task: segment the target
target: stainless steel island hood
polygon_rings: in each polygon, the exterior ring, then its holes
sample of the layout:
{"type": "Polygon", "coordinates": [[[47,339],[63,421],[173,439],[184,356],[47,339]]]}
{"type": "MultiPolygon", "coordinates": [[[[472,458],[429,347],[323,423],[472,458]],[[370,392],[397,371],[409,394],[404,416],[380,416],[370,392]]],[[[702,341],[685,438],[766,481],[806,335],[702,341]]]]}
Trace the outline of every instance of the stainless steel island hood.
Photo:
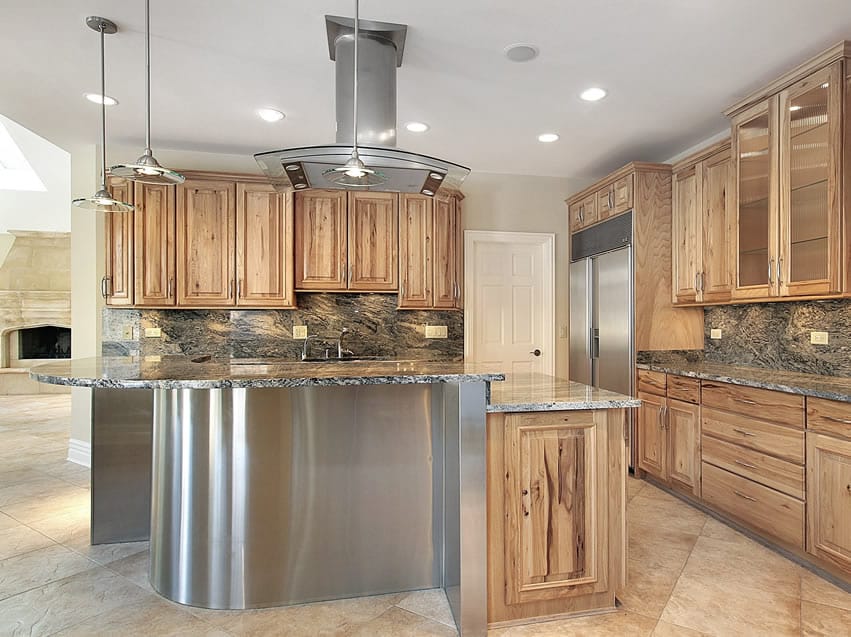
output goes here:
{"type": "MultiPolygon", "coordinates": [[[[440,159],[396,149],[396,70],[402,63],[407,25],[359,20],[358,102],[360,106],[357,143],[359,156],[367,167],[381,172],[387,180],[366,190],[422,194],[432,196],[443,190],[457,190],[470,171],[465,167],[440,159]]],[[[354,96],[353,83],[354,21],[348,17],[325,16],[330,58],[335,62],[337,135],[335,144],[285,149],[255,154],[255,159],[277,189],[285,191],[313,188],[344,189],[325,177],[324,173],[330,168],[344,164],[352,154],[355,129],[351,106],[354,96]]]]}

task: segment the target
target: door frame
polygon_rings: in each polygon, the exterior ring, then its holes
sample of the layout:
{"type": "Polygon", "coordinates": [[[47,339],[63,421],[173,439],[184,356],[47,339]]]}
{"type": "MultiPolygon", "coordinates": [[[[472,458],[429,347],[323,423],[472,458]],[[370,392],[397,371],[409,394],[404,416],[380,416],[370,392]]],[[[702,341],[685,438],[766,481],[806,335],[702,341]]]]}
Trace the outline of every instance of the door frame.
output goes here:
{"type": "Polygon", "coordinates": [[[472,301],[475,297],[473,293],[477,284],[473,258],[476,243],[528,244],[537,245],[543,249],[542,276],[543,307],[541,315],[544,322],[542,334],[543,342],[541,346],[544,353],[549,352],[542,362],[543,373],[554,376],[556,363],[555,336],[556,307],[555,300],[555,233],[543,233],[500,231],[464,230],[464,298],[466,299],[464,317],[464,353],[465,359],[470,357],[472,346],[472,314],[475,310],[472,301]]]}

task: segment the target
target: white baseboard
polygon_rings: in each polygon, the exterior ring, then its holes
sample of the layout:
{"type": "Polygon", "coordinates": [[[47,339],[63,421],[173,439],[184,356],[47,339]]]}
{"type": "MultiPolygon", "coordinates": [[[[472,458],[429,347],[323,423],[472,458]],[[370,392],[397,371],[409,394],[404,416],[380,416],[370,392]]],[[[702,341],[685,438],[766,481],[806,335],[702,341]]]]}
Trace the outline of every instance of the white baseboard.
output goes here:
{"type": "Polygon", "coordinates": [[[69,441],[68,455],[67,460],[74,463],[87,467],[91,467],[91,445],[89,442],[72,438],[69,441]]]}

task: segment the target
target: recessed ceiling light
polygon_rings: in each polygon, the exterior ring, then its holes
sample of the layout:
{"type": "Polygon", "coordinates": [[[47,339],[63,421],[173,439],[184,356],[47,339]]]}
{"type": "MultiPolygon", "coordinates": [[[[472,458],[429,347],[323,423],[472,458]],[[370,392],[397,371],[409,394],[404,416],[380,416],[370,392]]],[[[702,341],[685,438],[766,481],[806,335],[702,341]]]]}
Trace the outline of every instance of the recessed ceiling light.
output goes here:
{"type": "Polygon", "coordinates": [[[607,90],[597,87],[592,87],[585,90],[580,94],[580,98],[583,100],[592,102],[601,100],[607,96],[607,90]]]}
{"type": "Polygon", "coordinates": [[[538,135],[538,141],[544,143],[551,143],[559,140],[559,135],[555,133],[545,133],[538,135]]]}
{"type": "Polygon", "coordinates": [[[407,123],[405,127],[408,131],[416,133],[420,133],[425,132],[429,130],[429,125],[425,123],[412,121],[407,123]]]}
{"type": "Polygon", "coordinates": [[[275,109],[267,108],[258,109],[257,114],[264,120],[268,122],[276,122],[284,119],[285,115],[284,113],[275,109]]]}
{"type": "Polygon", "coordinates": [[[504,49],[504,53],[507,58],[514,62],[527,62],[536,58],[539,54],[539,49],[535,45],[520,43],[510,45],[504,49]]]}
{"type": "Polygon", "coordinates": [[[84,97],[91,102],[98,104],[104,103],[104,105],[109,106],[118,105],[118,100],[114,98],[107,95],[102,98],[101,94],[91,93],[85,93],[84,97]]]}

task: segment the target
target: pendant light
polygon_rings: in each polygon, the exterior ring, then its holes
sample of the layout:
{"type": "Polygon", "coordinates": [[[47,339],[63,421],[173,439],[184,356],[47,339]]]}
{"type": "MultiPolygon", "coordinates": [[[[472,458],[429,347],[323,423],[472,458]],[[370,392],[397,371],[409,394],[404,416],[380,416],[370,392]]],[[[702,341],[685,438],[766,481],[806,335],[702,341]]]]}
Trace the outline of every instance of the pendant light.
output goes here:
{"type": "Polygon", "coordinates": [[[144,183],[169,185],[182,183],[185,179],[183,175],[162,166],[154,157],[151,149],[150,130],[150,0],[145,0],[146,48],[146,125],[145,148],[144,153],[132,164],[123,164],[112,167],[110,171],[113,175],[144,183]]]}
{"type": "Polygon", "coordinates": [[[107,19],[95,16],[86,17],[86,23],[88,27],[100,33],[101,107],[101,147],[102,155],[101,188],[91,197],[72,200],[72,204],[77,207],[92,210],[101,210],[107,212],[119,212],[130,211],[135,208],[127,203],[114,199],[107,187],[106,158],[106,123],[105,58],[105,35],[117,33],[117,27],[115,23],[107,19]]]}
{"type": "Polygon", "coordinates": [[[353,187],[368,187],[382,184],[388,179],[382,173],[366,167],[360,158],[357,147],[358,137],[358,54],[359,32],[359,0],[355,0],[354,41],[353,62],[354,66],[353,81],[353,121],[354,129],[352,154],[343,166],[326,170],[323,174],[328,180],[340,186],[353,187]]]}

